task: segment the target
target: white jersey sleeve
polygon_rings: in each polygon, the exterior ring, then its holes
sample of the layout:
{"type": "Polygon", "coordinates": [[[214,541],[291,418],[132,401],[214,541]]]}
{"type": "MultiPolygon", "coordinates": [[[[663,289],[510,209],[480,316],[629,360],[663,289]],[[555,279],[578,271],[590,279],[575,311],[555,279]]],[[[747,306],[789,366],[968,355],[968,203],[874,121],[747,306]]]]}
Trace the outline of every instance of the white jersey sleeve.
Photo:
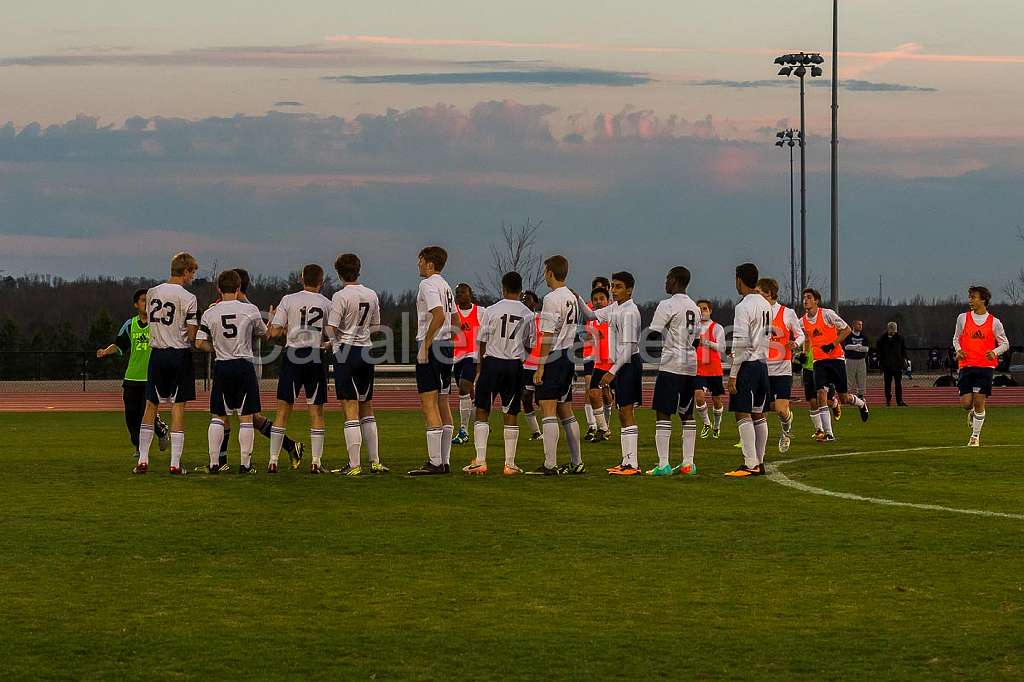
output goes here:
{"type": "Polygon", "coordinates": [[[432,318],[432,311],[440,307],[445,320],[434,337],[434,341],[445,341],[452,338],[452,317],[455,311],[454,296],[450,287],[445,279],[439,275],[435,274],[421,281],[417,291],[416,307],[417,311],[417,341],[424,341],[432,318]]]}

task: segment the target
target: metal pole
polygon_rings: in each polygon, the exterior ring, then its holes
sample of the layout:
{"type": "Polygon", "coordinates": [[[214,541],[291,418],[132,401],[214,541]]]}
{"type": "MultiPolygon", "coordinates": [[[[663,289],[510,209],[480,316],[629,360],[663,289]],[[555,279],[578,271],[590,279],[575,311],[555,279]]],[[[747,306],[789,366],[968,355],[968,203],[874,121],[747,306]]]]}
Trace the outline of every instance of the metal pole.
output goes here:
{"type": "Polygon", "coordinates": [[[794,150],[792,145],[790,145],[790,228],[791,288],[792,301],[794,309],[799,296],[796,287],[796,259],[795,236],[795,197],[794,154],[794,150]]]}
{"type": "Polygon", "coordinates": [[[806,220],[806,139],[805,132],[806,128],[805,115],[805,79],[801,75],[800,80],[800,119],[801,123],[799,134],[801,165],[800,173],[801,213],[801,289],[807,288],[807,243],[806,220]]]}
{"type": "Polygon", "coordinates": [[[833,309],[838,310],[840,291],[839,285],[838,220],[838,0],[833,0],[833,43],[832,66],[832,120],[831,143],[831,299],[833,309]]]}

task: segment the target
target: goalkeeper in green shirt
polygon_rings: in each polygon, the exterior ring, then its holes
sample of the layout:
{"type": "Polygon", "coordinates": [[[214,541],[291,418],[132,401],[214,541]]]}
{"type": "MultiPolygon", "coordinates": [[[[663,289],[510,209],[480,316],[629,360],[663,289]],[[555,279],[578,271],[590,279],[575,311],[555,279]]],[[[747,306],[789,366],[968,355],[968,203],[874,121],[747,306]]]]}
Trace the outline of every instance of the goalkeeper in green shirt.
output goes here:
{"type": "MultiPolygon", "coordinates": [[[[138,458],[139,431],[145,408],[145,393],[150,353],[146,298],[147,289],[139,289],[134,294],[133,305],[138,314],[125,322],[120,329],[113,344],[96,351],[96,358],[102,358],[112,355],[128,355],[128,361],[122,386],[125,420],[135,451],[135,457],[138,458]]],[[[169,442],[167,425],[157,416],[155,430],[161,450],[165,450],[169,442]]]]}

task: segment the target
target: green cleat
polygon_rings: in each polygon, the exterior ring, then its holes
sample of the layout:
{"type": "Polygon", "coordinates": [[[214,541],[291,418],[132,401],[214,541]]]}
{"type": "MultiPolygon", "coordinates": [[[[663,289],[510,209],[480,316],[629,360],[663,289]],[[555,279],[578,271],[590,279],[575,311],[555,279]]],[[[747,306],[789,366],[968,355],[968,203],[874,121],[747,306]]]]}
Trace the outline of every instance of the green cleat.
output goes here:
{"type": "Polygon", "coordinates": [[[669,476],[673,475],[674,471],[673,467],[670,465],[666,465],[662,466],[658,466],[653,469],[646,472],[647,476],[669,476]]]}
{"type": "Polygon", "coordinates": [[[464,428],[460,428],[460,431],[453,437],[452,442],[453,445],[460,445],[468,443],[470,439],[468,434],[464,428]]]}
{"type": "Polygon", "coordinates": [[[706,439],[711,435],[712,431],[710,424],[704,424],[700,436],[701,439],[706,439]]]}
{"type": "Polygon", "coordinates": [[[586,473],[586,466],[582,461],[581,463],[574,465],[569,462],[558,467],[559,474],[564,475],[580,475],[586,473]]]}
{"type": "Polygon", "coordinates": [[[380,462],[372,462],[370,469],[372,474],[383,474],[390,473],[390,469],[384,465],[380,462]]]}
{"type": "Polygon", "coordinates": [[[720,437],[720,428],[714,428],[712,431],[712,438],[715,439],[719,439],[720,437]]]}

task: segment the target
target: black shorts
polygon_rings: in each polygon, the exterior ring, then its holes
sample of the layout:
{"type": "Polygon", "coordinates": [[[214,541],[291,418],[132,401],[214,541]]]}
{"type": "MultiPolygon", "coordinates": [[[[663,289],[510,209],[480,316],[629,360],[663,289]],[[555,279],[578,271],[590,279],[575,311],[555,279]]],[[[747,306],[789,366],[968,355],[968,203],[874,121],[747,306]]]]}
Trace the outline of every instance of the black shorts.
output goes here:
{"type": "Polygon", "coordinates": [[[320,348],[286,348],[284,353],[278,380],[277,400],[293,405],[300,393],[304,392],[307,405],[322,405],[326,403],[328,391],[327,366],[322,360],[320,348]]]}
{"type": "Polygon", "coordinates": [[[364,402],[372,400],[374,383],[374,365],[370,356],[370,347],[342,345],[335,350],[334,359],[334,374],[336,397],[340,400],[353,400],[364,402]]]}
{"type": "Polygon", "coordinates": [[[523,365],[523,384],[524,390],[532,392],[535,391],[536,387],[534,381],[535,372],[536,368],[528,368],[523,365]]]}
{"type": "Polygon", "coordinates": [[[591,359],[585,359],[583,365],[583,376],[590,376],[594,373],[595,367],[595,362],[591,359]]]}
{"type": "Polygon", "coordinates": [[[994,368],[966,367],[960,369],[958,382],[959,394],[962,396],[970,394],[979,393],[986,396],[991,396],[994,374],[994,368]]]}
{"type": "Polygon", "coordinates": [[[766,410],[771,388],[767,364],[761,361],[750,361],[742,363],[736,376],[736,394],[730,395],[729,404],[730,411],[736,413],[759,414],[766,410]]]}
{"type": "Polygon", "coordinates": [[[416,377],[417,393],[423,393],[438,392],[443,395],[450,394],[451,383],[453,372],[453,345],[449,342],[435,342],[429,352],[427,362],[416,364],[416,377]]]}
{"type": "Polygon", "coordinates": [[[466,381],[470,383],[474,383],[476,376],[476,358],[469,356],[465,356],[455,361],[453,368],[453,379],[457,382],[466,381]]]}
{"type": "Polygon", "coordinates": [[[769,402],[772,403],[778,400],[790,401],[792,393],[792,383],[793,379],[792,375],[784,375],[780,376],[769,376],[770,393],[769,394],[769,402]]]}
{"type": "Polygon", "coordinates": [[[145,397],[148,402],[156,404],[163,402],[184,403],[195,399],[195,377],[191,350],[175,348],[154,348],[151,352],[148,368],[145,397]]]}
{"type": "Polygon", "coordinates": [[[802,368],[802,380],[804,389],[805,399],[808,402],[817,399],[817,390],[815,384],[813,370],[802,368]]]}
{"type": "Polygon", "coordinates": [[[695,386],[696,390],[702,390],[713,397],[717,397],[724,396],[726,392],[725,389],[722,376],[695,376],[695,386]]]}
{"type": "Polygon", "coordinates": [[[260,387],[254,362],[244,359],[234,359],[232,360],[215,360],[213,364],[213,379],[210,397],[210,413],[222,417],[234,413],[247,416],[261,412],[260,387]]]}
{"type": "Polygon", "coordinates": [[[564,403],[572,400],[575,367],[571,357],[571,350],[567,349],[551,353],[544,367],[542,385],[536,387],[536,400],[553,400],[564,403]]]}
{"type": "Polygon", "coordinates": [[[642,385],[643,363],[640,354],[634,354],[628,363],[621,367],[613,382],[614,393],[617,407],[638,406],[642,405],[642,385]]]}
{"type": "Polygon", "coordinates": [[[601,381],[608,372],[608,370],[600,369],[594,367],[590,373],[589,386],[590,389],[602,389],[601,381]]]}
{"type": "Polygon", "coordinates": [[[847,374],[845,360],[832,359],[830,360],[822,360],[813,362],[815,387],[819,390],[828,387],[830,384],[834,386],[835,390],[838,394],[846,394],[848,390],[847,374]]]}
{"type": "Polygon", "coordinates": [[[521,410],[524,371],[520,360],[503,359],[487,357],[482,360],[480,375],[475,387],[475,406],[480,409],[491,411],[496,396],[500,398],[503,412],[508,415],[518,415],[521,410]]]}
{"type": "Polygon", "coordinates": [[[692,416],[694,405],[694,392],[696,388],[696,377],[659,371],[656,378],[652,407],[657,412],[669,415],[679,413],[683,418],[692,416]]]}

